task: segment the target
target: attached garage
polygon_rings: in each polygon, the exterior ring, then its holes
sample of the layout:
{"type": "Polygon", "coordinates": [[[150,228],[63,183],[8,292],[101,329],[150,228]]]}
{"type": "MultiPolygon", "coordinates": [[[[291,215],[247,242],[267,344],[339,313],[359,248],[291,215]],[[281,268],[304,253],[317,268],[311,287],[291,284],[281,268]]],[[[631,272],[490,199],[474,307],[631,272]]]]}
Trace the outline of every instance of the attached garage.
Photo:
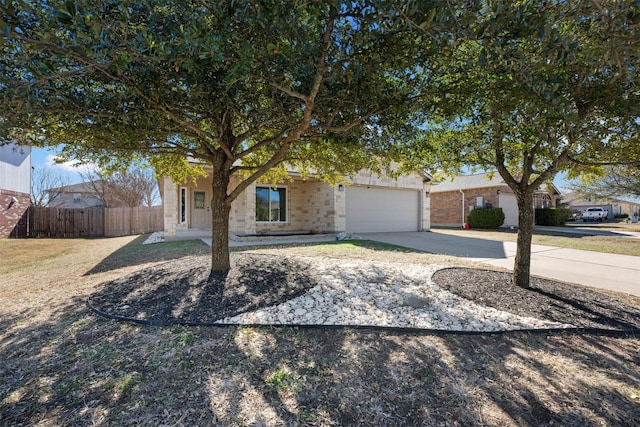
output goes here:
{"type": "Polygon", "coordinates": [[[502,208],[505,218],[503,226],[507,227],[512,226],[518,226],[518,209],[516,199],[514,194],[505,193],[501,193],[499,196],[499,207],[502,208]]]}
{"type": "Polygon", "coordinates": [[[418,190],[396,189],[362,186],[351,186],[346,188],[346,231],[351,232],[383,232],[416,231],[421,229],[420,207],[422,203],[420,199],[421,194],[418,190]]]}

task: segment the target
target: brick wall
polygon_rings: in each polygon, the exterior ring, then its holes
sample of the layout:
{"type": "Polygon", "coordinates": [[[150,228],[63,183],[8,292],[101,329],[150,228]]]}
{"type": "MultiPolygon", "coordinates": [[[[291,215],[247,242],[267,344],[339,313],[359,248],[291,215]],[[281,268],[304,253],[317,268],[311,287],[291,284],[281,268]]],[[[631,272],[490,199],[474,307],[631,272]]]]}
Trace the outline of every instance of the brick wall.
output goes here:
{"type": "Polygon", "coordinates": [[[27,211],[30,204],[30,198],[29,194],[0,189],[0,238],[13,237],[26,237],[27,233],[27,211]]]}
{"type": "Polygon", "coordinates": [[[476,206],[477,201],[477,197],[482,196],[485,204],[490,202],[493,207],[499,207],[497,190],[506,191],[504,187],[487,187],[489,188],[464,190],[464,198],[465,202],[464,215],[462,219],[462,194],[458,191],[439,192],[430,194],[430,202],[431,224],[436,225],[458,226],[465,222],[471,209],[476,206]]]}

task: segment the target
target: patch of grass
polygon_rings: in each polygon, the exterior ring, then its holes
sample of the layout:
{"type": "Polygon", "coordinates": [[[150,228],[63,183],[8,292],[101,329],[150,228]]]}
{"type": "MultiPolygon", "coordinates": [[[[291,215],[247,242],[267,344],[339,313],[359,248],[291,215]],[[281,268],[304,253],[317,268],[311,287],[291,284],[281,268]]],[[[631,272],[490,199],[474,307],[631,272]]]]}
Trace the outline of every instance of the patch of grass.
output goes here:
{"type": "Polygon", "coordinates": [[[188,345],[193,344],[195,341],[195,336],[190,332],[185,332],[175,339],[174,340],[170,348],[174,348],[178,346],[184,347],[188,345]]]}
{"type": "Polygon", "coordinates": [[[587,236],[583,235],[577,236],[545,235],[536,235],[534,238],[534,243],[544,245],[583,250],[605,253],[635,256],[640,256],[640,240],[627,237],[593,236],[587,236]]]}
{"type": "Polygon", "coordinates": [[[142,381],[143,377],[140,373],[134,371],[126,374],[122,376],[115,380],[113,385],[114,393],[117,397],[123,396],[124,395],[131,390],[142,381]]]}
{"type": "Polygon", "coordinates": [[[147,263],[176,259],[186,256],[193,255],[198,255],[210,253],[210,247],[201,240],[190,240],[169,242],[145,245],[142,244],[148,236],[144,235],[139,237],[111,254],[89,271],[89,274],[93,274],[113,270],[119,268],[147,263]]]}
{"type": "Polygon", "coordinates": [[[318,243],[280,245],[255,247],[241,249],[257,253],[267,253],[277,255],[281,254],[312,257],[371,259],[383,259],[389,262],[425,263],[472,266],[476,264],[466,260],[449,256],[432,254],[396,245],[366,240],[352,240],[348,241],[334,241],[318,243]]]}
{"type": "Polygon", "coordinates": [[[98,347],[95,351],[93,358],[97,358],[103,361],[109,362],[113,360],[118,356],[118,352],[115,346],[111,342],[107,341],[102,341],[98,346],[98,347]]]}
{"type": "Polygon", "coordinates": [[[12,255],[0,257],[0,274],[30,273],[40,271],[49,266],[58,264],[71,257],[77,263],[90,258],[94,263],[89,273],[92,274],[145,263],[174,259],[189,255],[209,253],[210,247],[200,240],[170,242],[161,244],[143,245],[148,235],[113,238],[93,239],[64,239],[54,238],[32,239],[0,239],[0,253],[12,255]],[[95,256],[110,248],[114,248],[95,264],[95,256]]]}
{"type": "Polygon", "coordinates": [[[65,395],[72,394],[80,390],[84,387],[83,381],[78,378],[68,378],[63,380],[55,386],[55,390],[57,394],[61,395],[65,395]]]}
{"type": "Polygon", "coordinates": [[[188,359],[189,360],[182,360],[178,363],[177,368],[179,371],[184,372],[188,372],[194,368],[196,363],[192,360],[188,359]]]}
{"type": "Polygon", "coordinates": [[[316,256],[342,256],[346,254],[353,255],[361,255],[373,251],[388,251],[406,253],[415,253],[419,251],[408,248],[391,244],[365,240],[347,240],[345,241],[333,241],[318,243],[306,243],[290,244],[286,243],[275,245],[249,247],[247,248],[234,248],[234,251],[255,250],[267,250],[290,249],[296,252],[301,253],[305,252],[314,254],[316,256]]]}
{"type": "Polygon", "coordinates": [[[294,388],[297,383],[299,378],[296,373],[292,372],[285,368],[281,368],[274,372],[273,374],[269,375],[266,381],[267,384],[278,392],[289,391],[294,388]]]}
{"type": "Polygon", "coordinates": [[[13,273],[41,267],[43,262],[52,259],[68,254],[77,252],[86,246],[87,239],[14,239],[2,238],[0,241],[0,251],[3,255],[0,259],[0,275],[13,273]],[[11,256],[6,256],[6,254],[11,254],[11,256]]]}

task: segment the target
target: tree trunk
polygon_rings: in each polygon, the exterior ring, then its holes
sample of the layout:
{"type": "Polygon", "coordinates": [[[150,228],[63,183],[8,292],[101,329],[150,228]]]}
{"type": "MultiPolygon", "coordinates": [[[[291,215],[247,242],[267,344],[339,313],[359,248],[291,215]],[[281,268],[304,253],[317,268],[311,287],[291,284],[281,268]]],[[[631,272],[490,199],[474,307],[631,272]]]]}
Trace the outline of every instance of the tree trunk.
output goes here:
{"type": "Polygon", "coordinates": [[[513,274],[513,283],[518,286],[529,289],[530,283],[531,244],[532,238],[534,221],[533,192],[526,192],[522,194],[516,194],[518,209],[518,223],[517,246],[513,274]]]}
{"type": "Polygon", "coordinates": [[[230,175],[226,169],[214,166],[212,177],[212,199],[211,204],[212,226],[212,257],[211,274],[224,274],[230,270],[229,243],[229,220],[231,207],[231,203],[227,196],[227,190],[230,180],[230,175]]]}

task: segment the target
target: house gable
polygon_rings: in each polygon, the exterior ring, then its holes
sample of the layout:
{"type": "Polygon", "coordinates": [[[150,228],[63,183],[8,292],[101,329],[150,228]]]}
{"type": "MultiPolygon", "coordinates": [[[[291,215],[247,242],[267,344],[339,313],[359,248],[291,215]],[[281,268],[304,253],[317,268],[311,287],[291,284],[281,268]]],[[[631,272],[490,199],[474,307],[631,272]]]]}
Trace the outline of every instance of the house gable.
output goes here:
{"type": "Polygon", "coordinates": [[[96,188],[99,184],[98,180],[95,186],[90,183],[84,182],[47,190],[54,196],[49,204],[51,207],[68,208],[86,208],[98,206],[102,206],[103,203],[101,195],[97,193],[96,188]]]}

